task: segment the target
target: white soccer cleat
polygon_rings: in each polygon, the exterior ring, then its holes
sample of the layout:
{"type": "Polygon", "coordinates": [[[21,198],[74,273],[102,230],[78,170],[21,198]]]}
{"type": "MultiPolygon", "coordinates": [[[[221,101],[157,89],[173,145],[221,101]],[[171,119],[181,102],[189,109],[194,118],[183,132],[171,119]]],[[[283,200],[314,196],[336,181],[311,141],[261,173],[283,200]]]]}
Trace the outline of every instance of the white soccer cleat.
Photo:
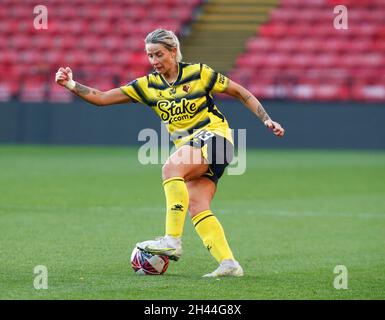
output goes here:
{"type": "Polygon", "coordinates": [[[244,275],[243,270],[239,263],[238,262],[234,260],[227,259],[222,261],[217,269],[211,273],[205,275],[202,277],[214,277],[231,276],[240,277],[244,275]]]}
{"type": "Polygon", "coordinates": [[[165,237],[160,237],[155,240],[151,240],[142,242],[136,244],[136,247],[141,250],[155,255],[164,255],[169,257],[169,259],[177,261],[181,257],[182,251],[182,244],[180,238],[176,238],[169,236],[163,236],[165,237]]]}

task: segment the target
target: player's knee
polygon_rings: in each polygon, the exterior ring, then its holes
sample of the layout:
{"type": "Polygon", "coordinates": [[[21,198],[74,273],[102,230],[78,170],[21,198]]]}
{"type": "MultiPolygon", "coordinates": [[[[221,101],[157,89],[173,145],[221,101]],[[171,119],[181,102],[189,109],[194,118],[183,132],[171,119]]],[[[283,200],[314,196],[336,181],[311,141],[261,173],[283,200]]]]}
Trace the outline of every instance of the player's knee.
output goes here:
{"type": "Polygon", "coordinates": [[[166,180],[175,177],[183,177],[176,166],[169,163],[167,163],[163,165],[162,170],[162,176],[163,180],[166,180]]]}

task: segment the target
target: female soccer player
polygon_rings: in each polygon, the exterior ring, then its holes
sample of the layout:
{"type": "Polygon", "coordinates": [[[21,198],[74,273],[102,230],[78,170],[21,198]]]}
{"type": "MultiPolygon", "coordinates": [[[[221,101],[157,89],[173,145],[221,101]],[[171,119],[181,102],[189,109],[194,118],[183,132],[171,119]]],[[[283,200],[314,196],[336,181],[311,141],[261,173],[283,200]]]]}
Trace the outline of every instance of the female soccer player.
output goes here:
{"type": "Polygon", "coordinates": [[[187,209],[198,234],[206,247],[219,264],[217,269],[204,277],[233,276],[243,276],[243,269],[235,259],[226,239],[222,226],[210,209],[210,205],[216,191],[218,180],[231,160],[233,153],[233,142],[227,121],[213,101],[212,93],[222,92],[238,99],[260,119],[277,137],[282,137],[285,131],[280,124],[272,120],[257,99],[245,88],[207,66],[199,63],[191,64],[182,62],[179,40],[172,31],[157,29],[145,37],[145,48],[149,60],[155,71],[147,76],[139,78],[124,86],[104,92],[86,86],[74,81],[71,69],[61,67],[56,74],[56,82],[90,103],[100,106],[132,102],[139,102],[152,107],[165,124],[177,149],[168,159],[162,168],[163,185],[166,199],[166,225],[165,236],[154,240],[137,243],[138,248],[149,253],[168,256],[174,260],[178,260],[182,253],[182,244],[181,240],[187,209]]]}

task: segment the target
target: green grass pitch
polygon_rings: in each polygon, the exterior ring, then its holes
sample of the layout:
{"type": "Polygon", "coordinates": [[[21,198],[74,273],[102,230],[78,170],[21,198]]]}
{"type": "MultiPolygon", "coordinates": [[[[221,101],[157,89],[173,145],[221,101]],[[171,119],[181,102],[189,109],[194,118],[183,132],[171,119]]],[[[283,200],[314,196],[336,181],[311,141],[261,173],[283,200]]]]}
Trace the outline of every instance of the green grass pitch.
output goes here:
{"type": "Polygon", "coordinates": [[[111,147],[61,147],[0,145],[0,284],[0,299],[385,299],[385,152],[333,151],[286,151],[248,150],[246,174],[239,176],[223,176],[212,209],[221,221],[234,254],[245,270],[244,278],[203,279],[202,275],[215,269],[217,264],[204,247],[193,229],[191,221],[186,219],[184,239],[184,254],[179,262],[171,262],[167,274],[160,276],[136,276],[130,267],[129,256],[136,242],[153,238],[164,233],[165,206],[159,165],[141,166],[137,159],[137,148],[111,147]],[[48,290],[36,290],[33,285],[34,277],[33,269],[37,265],[45,265],[48,270],[48,290]],[[348,271],[348,289],[337,290],[332,286],[336,276],[333,272],[336,265],[345,265],[348,271]]]}

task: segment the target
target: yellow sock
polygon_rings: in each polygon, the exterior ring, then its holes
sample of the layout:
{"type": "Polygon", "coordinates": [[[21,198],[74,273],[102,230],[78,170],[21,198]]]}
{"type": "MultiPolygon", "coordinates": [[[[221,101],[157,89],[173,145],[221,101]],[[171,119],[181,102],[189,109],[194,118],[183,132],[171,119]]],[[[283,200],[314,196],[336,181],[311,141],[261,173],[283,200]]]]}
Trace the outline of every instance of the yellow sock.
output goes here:
{"type": "Polygon", "coordinates": [[[189,198],[188,191],[187,187],[183,178],[179,177],[176,177],[165,180],[163,183],[166,199],[167,212],[166,215],[166,235],[174,237],[181,237],[183,231],[186,213],[188,208],[189,198]]]}
{"type": "Polygon", "coordinates": [[[220,223],[210,210],[206,210],[193,217],[192,221],[197,232],[204,244],[211,254],[219,263],[225,259],[234,259],[232,252],[229,246],[225,236],[224,231],[220,223]]]}

